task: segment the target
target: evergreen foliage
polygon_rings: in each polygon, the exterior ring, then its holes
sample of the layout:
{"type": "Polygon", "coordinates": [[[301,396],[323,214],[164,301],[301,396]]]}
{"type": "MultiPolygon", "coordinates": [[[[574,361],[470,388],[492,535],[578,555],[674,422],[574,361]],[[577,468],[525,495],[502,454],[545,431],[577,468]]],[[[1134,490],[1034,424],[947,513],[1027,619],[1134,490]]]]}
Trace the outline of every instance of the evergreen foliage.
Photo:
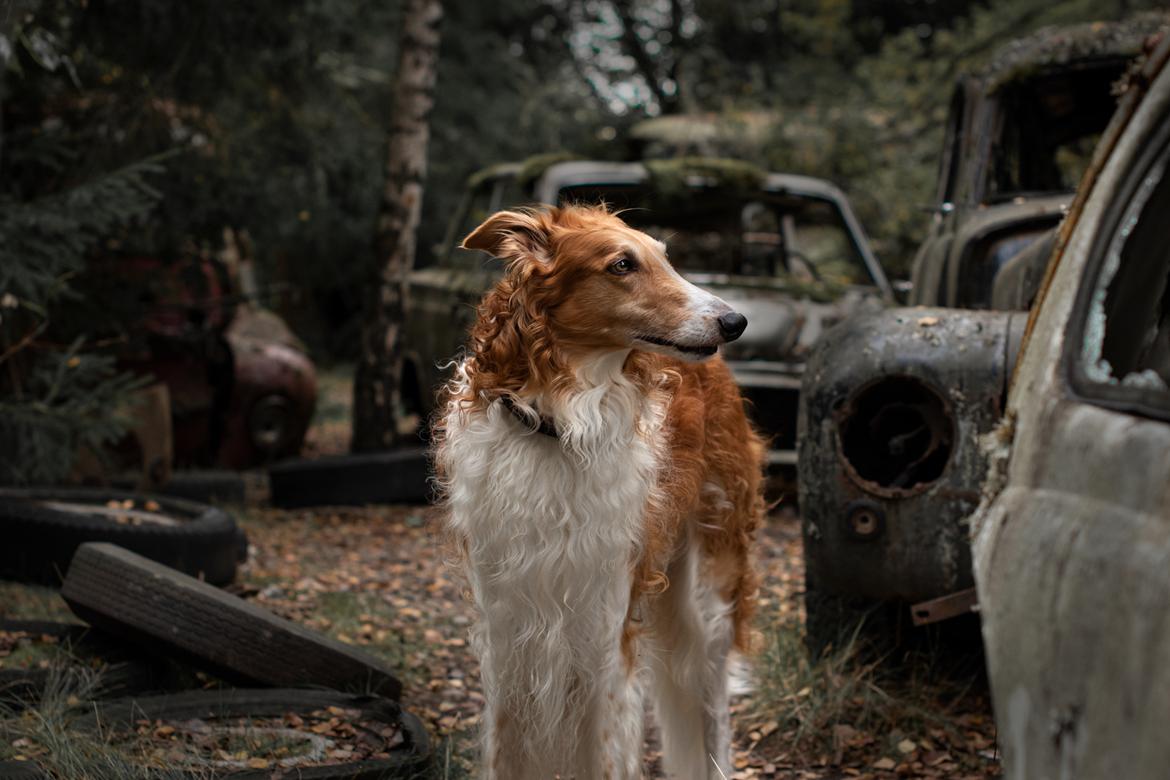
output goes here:
{"type": "MultiPolygon", "coordinates": [[[[52,124],[38,132],[0,136],[0,315],[0,483],[55,482],[65,478],[82,448],[98,453],[125,432],[125,420],[115,412],[141,382],[117,371],[112,357],[91,352],[83,333],[68,334],[55,326],[58,312],[76,301],[73,280],[83,272],[89,254],[103,238],[147,215],[160,196],[147,179],[161,170],[156,163],[136,163],[80,182],[72,179],[69,166],[82,151],[54,135],[52,124]],[[68,335],[65,346],[54,341],[68,335]]],[[[3,42],[16,41],[24,52],[9,54],[14,58],[0,85],[5,86],[13,79],[52,85],[53,78],[76,78],[59,37],[35,19],[3,35],[3,42]]],[[[0,45],[0,50],[11,53],[11,46],[0,45]]]]}
{"type": "MultiPolygon", "coordinates": [[[[94,334],[120,333],[86,317],[109,314],[106,296],[95,296],[87,256],[120,253],[169,260],[217,252],[227,228],[248,239],[267,284],[265,302],[280,308],[320,358],[354,357],[364,281],[378,262],[372,240],[382,183],[400,3],[371,0],[263,0],[235,5],[204,0],[9,0],[0,22],[0,395],[4,403],[0,455],[34,452],[13,443],[19,404],[47,429],[62,430],[45,409],[70,409],[64,398],[77,391],[99,399],[114,367],[90,354],[94,334]],[[166,173],[158,173],[159,155],[166,153],[166,173]]],[[[560,151],[590,158],[627,159],[656,151],[632,130],[648,117],[705,116],[752,130],[702,153],[741,158],[755,167],[828,177],[848,191],[887,268],[905,272],[925,229],[946,108],[958,73],[986,61],[1003,42],[1046,25],[1112,19],[1164,4],[1156,0],[744,0],[734,3],[709,0],[448,0],[417,264],[426,264],[470,173],[489,164],[560,151]]],[[[20,477],[49,478],[67,471],[70,452],[86,439],[83,425],[70,435],[45,435],[58,444],[53,469],[20,477]]]]}

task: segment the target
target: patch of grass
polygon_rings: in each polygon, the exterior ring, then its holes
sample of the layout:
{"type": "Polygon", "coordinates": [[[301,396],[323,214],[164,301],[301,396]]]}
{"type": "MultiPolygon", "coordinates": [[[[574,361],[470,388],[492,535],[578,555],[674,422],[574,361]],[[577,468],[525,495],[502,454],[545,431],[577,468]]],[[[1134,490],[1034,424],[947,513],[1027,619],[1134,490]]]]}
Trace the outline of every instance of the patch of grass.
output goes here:
{"type": "Polygon", "coordinates": [[[316,608],[307,622],[343,642],[354,645],[386,660],[394,670],[402,676],[413,672],[411,658],[419,652],[425,652],[428,646],[419,638],[395,624],[395,610],[376,594],[340,591],[318,593],[316,600],[316,608]]]}
{"type": "Polygon", "coordinates": [[[901,658],[896,666],[886,657],[876,656],[863,639],[863,626],[817,659],[810,658],[803,641],[803,629],[799,623],[789,620],[766,627],[764,648],[754,660],[756,688],[747,712],[747,725],[764,739],[770,739],[794,757],[815,756],[837,765],[848,755],[889,756],[898,760],[900,752],[910,752],[922,744],[962,742],[962,726],[954,718],[954,705],[963,702],[973,683],[970,678],[963,681],[942,678],[930,672],[938,663],[920,653],[901,658]]]}
{"type": "Polygon", "coordinates": [[[16,646],[8,653],[0,658],[0,668],[7,669],[25,669],[46,668],[67,663],[70,659],[69,652],[57,641],[43,641],[38,637],[26,637],[17,641],[16,646]]]}
{"type": "Polygon", "coordinates": [[[47,587],[0,581],[0,617],[8,619],[56,621],[77,622],[57,589],[47,587]]]}
{"type": "Polygon", "coordinates": [[[132,755],[113,745],[109,735],[102,732],[75,728],[75,720],[85,712],[85,702],[94,698],[101,689],[101,674],[83,667],[61,666],[52,668],[41,700],[26,708],[13,701],[0,700],[0,760],[31,760],[44,772],[56,780],[177,780],[193,776],[188,772],[180,773],[163,769],[148,769],[132,755]]]}
{"type": "Polygon", "coordinates": [[[757,686],[753,716],[756,720],[776,723],[798,746],[821,750],[833,747],[819,742],[838,724],[847,724],[855,728],[875,726],[887,719],[893,698],[877,681],[877,662],[863,663],[858,657],[855,634],[842,648],[831,650],[818,660],[811,659],[804,645],[801,626],[793,621],[772,626],[766,631],[764,650],[754,659],[757,686]]]}
{"type": "Polygon", "coordinates": [[[434,747],[434,777],[444,780],[469,780],[476,777],[479,757],[479,733],[477,729],[471,728],[451,733],[445,737],[434,747]]]}

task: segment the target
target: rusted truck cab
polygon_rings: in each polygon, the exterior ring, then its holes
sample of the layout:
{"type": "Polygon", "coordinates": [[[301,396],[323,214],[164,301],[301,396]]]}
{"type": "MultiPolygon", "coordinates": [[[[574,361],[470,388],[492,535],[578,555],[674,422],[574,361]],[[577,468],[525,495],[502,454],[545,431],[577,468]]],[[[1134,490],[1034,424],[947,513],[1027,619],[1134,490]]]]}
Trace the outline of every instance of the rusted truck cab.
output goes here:
{"type": "Polygon", "coordinates": [[[999,48],[986,66],[962,76],[956,84],[947,118],[933,220],[913,263],[911,304],[984,309],[991,307],[992,284],[999,270],[1021,251],[1056,226],[1063,217],[1100,136],[1116,109],[1115,87],[1147,38],[1164,23],[1159,15],[1145,15],[1126,22],[1048,28],[999,48]]]}

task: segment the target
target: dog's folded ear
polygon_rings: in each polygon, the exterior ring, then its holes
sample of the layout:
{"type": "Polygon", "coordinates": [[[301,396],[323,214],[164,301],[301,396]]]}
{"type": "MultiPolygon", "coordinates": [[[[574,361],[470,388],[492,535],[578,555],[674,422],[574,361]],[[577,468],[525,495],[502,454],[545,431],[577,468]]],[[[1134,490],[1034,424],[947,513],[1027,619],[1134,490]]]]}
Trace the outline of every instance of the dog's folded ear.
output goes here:
{"type": "Polygon", "coordinates": [[[543,262],[548,260],[549,221],[547,212],[535,211],[501,211],[491,216],[464,239],[461,245],[464,249],[482,250],[496,257],[514,260],[530,256],[543,262]]]}

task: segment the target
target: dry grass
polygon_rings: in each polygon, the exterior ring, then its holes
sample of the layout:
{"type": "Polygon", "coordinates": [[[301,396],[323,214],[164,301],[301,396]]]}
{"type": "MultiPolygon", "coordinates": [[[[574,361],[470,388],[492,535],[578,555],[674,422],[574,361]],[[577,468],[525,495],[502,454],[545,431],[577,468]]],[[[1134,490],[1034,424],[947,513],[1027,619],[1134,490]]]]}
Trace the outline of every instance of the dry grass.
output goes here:
{"type": "Polygon", "coordinates": [[[985,725],[986,711],[985,685],[969,664],[957,673],[944,649],[915,650],[898,658],[895,665],[888,655],[878,655],[866,640],[863,625],[817,660],[811,657],[804,646],[802,625],[789,619],[772,623],[765,635],[764,647],[755,660],[755,688],[740,718],[765,751],[795,765],[857,765],[909,769],[900,773],[918,777],[950,777],[959,772],[998,774],[998,767],[989,767],[989,741],[973,727],[985,725]]]}
{"type": "Polygon", "coordinates": [[[145,762],[113,743],[111,735],[100,730],[95,731],[75,728],[76,719],[87,713],[88,703],[100,693],[102,686],[101,674],[82,665],[62,664],[51,667],[48,682],[39,700],[27,707],[13,701],[0,700],[0,760],[35,760],[40,770],[56,780],[152,780],[198,780],[199,774],[144,768],[145,762]]]}

